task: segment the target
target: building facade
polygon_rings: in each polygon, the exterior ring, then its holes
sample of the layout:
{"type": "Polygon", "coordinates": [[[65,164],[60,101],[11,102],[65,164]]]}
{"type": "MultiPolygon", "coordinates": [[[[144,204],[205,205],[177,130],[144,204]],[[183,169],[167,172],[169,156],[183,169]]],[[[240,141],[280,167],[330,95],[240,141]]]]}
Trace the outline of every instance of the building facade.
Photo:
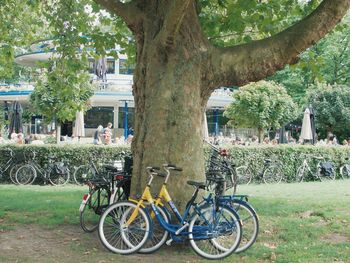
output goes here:
{"type": "MultiPolygon", "coordinates": [[[[127,135],[132,130],[134,117],[134,101],[132,93],[133,77],[134,67],[128,63],[126,55],[120,54],[118,59],[108,57],[106,61],[106,80],[98,82],[95,86],[94,94],[90,99],[92,107],[86,112],[84,120],[86,133],[86,137],[91,137],[98,125],[102,125],[105,127],[108,122],[112,122],[114,130],[115,136],[127,135]]],[[[226,126],[227,121],[223,116],[224,107],[232,102],[232,90],[227,88],[220,88],[213,92],[207,104],[207,118],[209,134],[218,134],[222,132],[229,135],[229,130],[226,126]]],[[[33,92],[35,84],[28,81],[22,81],[15,85],[0,84],[0,100],[8,106],[14,101],[19,101],[25,107],[29,102],[29,95],[33,92]]],[[[28,51],[16,57],[15,62],[23,66],[32,67],[36,67],[39,61],[46,61],[55,54],[54,50],[49,50],[50,40],[38,42],[33,44],[28,51]]],[[[40,116],[35,116],[29,122],[28,132],[35,133],[39,133],[47,131],[47,127],[44,127],[40,116]]],[[[63,125],[62,130],[63,135],[71,135],[73,127],[72,123],[68,122],[63,125]]],[[[95,61],[92,58],[89,62],[89,69],[92,79],[94,78],[95,61]]]]}

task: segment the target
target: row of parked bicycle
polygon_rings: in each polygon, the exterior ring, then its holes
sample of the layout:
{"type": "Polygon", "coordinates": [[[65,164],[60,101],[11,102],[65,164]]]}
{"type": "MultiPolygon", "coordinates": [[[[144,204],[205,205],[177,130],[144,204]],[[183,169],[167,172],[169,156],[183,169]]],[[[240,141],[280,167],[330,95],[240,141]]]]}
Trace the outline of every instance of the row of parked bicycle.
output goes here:
{"type": "Polygon", "coordinates": [[[327,161],[325,157],[310,155],[305,155],[301,156],[303,160],[301,164],[297,167],[295,177],[286,179],[283,170],[283,164],[281,161],[274,159],[265,159],[262,165],[258,166],[255,164],[258,162],[256,158],[253,158],[244,165],[238,166],[235,165],[235,160],[229,154],[227,150],[221,149],[218,154],[214,150],[210,155],[207,166],[207,173],[211,171],[219,171],[227,176],[231,176],[233,184],[249,184],[252,182],[263,182],[267,184],[279,184],[282,180],[289,181],[302,182],[308,180],[313,180],[324,181],[335,180],[337,177],[341,179],[350,179],[350,163],[349,158],[346,158],[344,163],[339,168],[338,172],[336,171],[334,163],[327,161]]]}
{"type": "Polygon", "coordinates": [[[162,245],[189,241],[190,245],[197,254],[208,259],[219,259],[229,256],[232,252],[239,253],[245,251],[255,243],[259,230],[259,220],[257,214],[245,195],[225,194],[226,189],[233,186],[221,173],[207,173],[206,182],[187,181],[187,184],[194,187],[194,192],[187,204],[183,215],[179,212],[171,198],[168,181],[170,176],[181,176],[182,169],[175,165],[165,164],[161,167],[147,167],[148,181],[140,198],[136,200],[129,198],[131,177],[130,163],[127,159],[124,163],[124,169],[120,170],[112,166],[105,166],[104,172],[87,180],[86,184],[90,187],[88,193],[84,194],[80,207],[80,223],[83,230],[90,233],[97,229],[99,238],[103,245],[112,252],[121,254],[142,253],[152,253],[159,249],[162,245]],[[164,182],[160,188],[157,197],[152,196],[150,189],[155,175],[164,178],[164,182]],[[199,201],[196,200],[200,189],[207,190],[208,194],[199,201]]]}
{"type": "MultiPolygon", "coordinates": [[[[68,162],[65,160],[59,160],[55,156],[49,155],[47,158],[49,162],[45,165],[40,165],[37,160],[37,155],[35,151],[31,150],[26,152],[22,152],[20,156],[16,156],[11,148],[7,148],[5,154],[8,158],[5,164],[0,166],[0,179],[10,181],[15,184],[24,185],[29,185],[33,183],[37,180],[44,183],[49,183],[53,185],[64,185],[70,181],[78,185],[83,185],[87,178],[91,178],[99,173],[97,166],[91,159],[89,163],[74,167],[73,172],[68,166],[68,162]]],[[[120,161],[114,161],[113,165],[117,166],[121,165],[120,161]]]]}

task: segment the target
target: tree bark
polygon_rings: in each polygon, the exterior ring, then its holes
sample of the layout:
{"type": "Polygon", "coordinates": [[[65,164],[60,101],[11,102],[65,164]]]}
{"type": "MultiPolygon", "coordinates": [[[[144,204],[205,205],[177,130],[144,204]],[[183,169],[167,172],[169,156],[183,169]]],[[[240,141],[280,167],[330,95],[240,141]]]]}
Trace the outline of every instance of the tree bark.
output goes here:
{"type": "Polygon", "coordinates": [[[261,128],[259,128],[258,131],[258,135],[259,143],[262,143],[264,138],[263,139],[264,134],[264,130],[261,128]]]}
{"type": "MultiPolygon", "coordinates": [[[[143,23],[144,32],[137,35],[137,64],[134,75],[134,85],[133,90],[135,102],[135,135],[132,145],[132,149],[134,158],[132,188],[132,193],[140,193],[147,182],[146,166],[161,166],[165,163],[171,163],[183,168],[183,173],[173,173],[169,182],[169,189],[175,201],[183,208],[193,191],[186,183],[188,179],[205,181],[204,172],[202,137],[202,117],[207,102],[203,102],[201,91],[203,83],[203,57],[200,47],[208,45],[202,34],[193,5],[192,10],[184,16],[185,23],[193,26],[183,28],[173,43],[165,42],[163,37],[158,37],[157,29],[162,23],[159,18],[153,17],[143,23]]],[[[163,182],[164,178],[155,178],[153,190],[156,194],[159,189],[159,184],[163,182]]],[[[173,36],[172,27],[170,31],[162,34],[173,36]]],[[[158,6],[157,11],[161,12],[162,6],[158,6]]]]}
{"type": "MultiPolygon", "coordinates": [[[[297,62],[297,55],[322,37],[331,30],[346,12],[350,5],[350,0],[324,0],[314,12],[300,22],[273,37],[229,48],[212,47],[202,32],[198,19],[197,0],[161,0],[153,1],[135,0],[125,4],[119,1],[95,0],[110,11],[122,17],[135,35],[137,56],[133,90],[135,105],[135,136],[131,146],[134,158],[132,189],[132,193],[140,194],[147,181],[146,166],[160,166],[165,163],[173,163],[185,169],[178,175],[172,175],[169,184],[173,199],[183,206],[191,194],[191,188],[186,185],[187,179],[204,180],[204,164],[201,132],[202,128],[202,115],[212,91],[221,86],[241,85],[251,81],[256,81],[272,74],[288,63],[297,62]]],[[[163,179],[157,177],[154,185],[159,185],[163,179]]],[[[158,187],[154,186],[154,192],[158,192],[158,187]]]]}

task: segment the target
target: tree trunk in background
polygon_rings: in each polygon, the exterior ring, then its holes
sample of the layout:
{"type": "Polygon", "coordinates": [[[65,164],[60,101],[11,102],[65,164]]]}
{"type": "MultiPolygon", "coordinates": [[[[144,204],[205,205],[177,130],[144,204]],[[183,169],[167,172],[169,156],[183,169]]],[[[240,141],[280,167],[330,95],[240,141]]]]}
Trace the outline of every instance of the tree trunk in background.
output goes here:
{"type": "Polygon", "coordinates": [[[61,124],[57,122],[56,123],[56,143],[58,144],[60,143],[61,131],[61,124]]]}
{"type": "Polygon", "coordinates": [[[264,139],[264,129],[259,128],[258,131],[258,135],[259,143],[262,143],[264,139]]]}

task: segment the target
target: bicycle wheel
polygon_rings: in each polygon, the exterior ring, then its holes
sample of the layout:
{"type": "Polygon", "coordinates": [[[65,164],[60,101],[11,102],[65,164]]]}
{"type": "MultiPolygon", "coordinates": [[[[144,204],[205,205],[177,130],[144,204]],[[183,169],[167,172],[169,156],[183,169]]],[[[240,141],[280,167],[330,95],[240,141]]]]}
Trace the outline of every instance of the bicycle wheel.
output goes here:
{"type": "Polygon", "coordinates": [[[133,213],[137,208],[137,204],[127,201],[120,201],[108,207],[106,211],[101,216],[98,229],[99,237],[103,245],[109,250],[115,253],[122,254],[129,254],[134,253],[141,249],[148,239],[150,231],[150,220],[144,209],[139,208],[136,216],[128,226],[127,223],[133,213]]]}
{"type": "Polygon", "coordinates": [[[239,246],[235,251],[235,253],[239,253],[244,251],[251,247],[255,242],[257,238],[259,230],[259,220],[257,214],[253,208],[250,204],[244,201],[240,200],[234,200],[231,202],[231,206],[239,215],[240,219],[242,223],[242,237],[239,246]]]}
{"type": "Polygon", "coordinates": [[[251,170],[248,166],[243,166],[236,168],[236,171],[238,180],[238,184],[247,184],[247,185],[251,183],[253,176],[253,174],[251,170]]]}
{"type": "Polygon", "coordinates": [[[306,168],[304,165],[301,165],[297,170],[296,177],[296,181],[299,182],[303,182],[305,176],[305,172],[306,168]]]}
{"type": "Polygon", "coordinates": [[[61,186],[66,184],[69,181],[70,175],[68,170],[66,173],[61,174],[57,173],[52,170],[51,170],[48,176],[48,181],[49,179],[50,183],[56,186],[61,186]]]}
{"type": "Polygon", "coordinates": [[[277,184],[281,182],[283,176],[281,166],[271,165],[267,167],[263,174],[263,181],[267,184],[277,184]]]}
{"type": "Polygon", "coordinates": [[[107,189],[101,188],[91,190],[88,196],[84,201],[84,198],[80,207],[80,224],[82,229],[86,232],[92,232],[97,229],[100,217],[103,212],[107,207],[109,203],[109,197],[110,195],[107,189]]]}
{"type": "Polygon", "coordinates": [[[197,254],[207,259],[221,259],[230,255],[238,248],[241,238],[242,233],[241,224],[238,216],[236,212],[230,208],[221,206],[216,209],[212,207],[208,207],[196,214],[192,219],[189,226],[189,235],[190,245],[197,254]]]}
{"type": "Polygon", "coordinates": [[[80,165],[75,171],[73,177],[74,175],[74,180],[77,185],[84,185],[86,181],[92,178],[93,178],[93,173],[88,165],[80,165]]]}
{"type": "Polygon", "coordinates": [[[23,165],[19,164],[15,164],[10,170],[10,179],[13,184],[18,184],[16,180],[16,173],[18,169],[23,165]]]}
{"type": "Polygon", "coordinates": [[[15,179],[18,184],[23,185],[32,184],[34,181],[37,175],[36,169],[31,165],[30,164],[26,164],[18,168],[18,169],[15,175],[15,179]]]}
{"type": "MultiPolygon", "coordinates": [[[[148,239],[141,249],[140,248],[139,253],[143,253],[147,254],[152,253],[158,250],[167,240],[169,233],[169,232],[164,229],[161,225],[156,217],[153,211],[149,211],[149,216],[151,220],[152,230],[148,239]]],[[[169,223],[170,221],[170,217],[168,212],[165,207],[157,206],[159,213],[166,222],[169,223]]]]}
{"type": "Polygon", "coordinates": [[[350,172],[348,167],[346,166],[348,165],[344,165],[340,167],[340,174],[343,180],[344,179],[349,179],[350,177],[350,172]]]}

